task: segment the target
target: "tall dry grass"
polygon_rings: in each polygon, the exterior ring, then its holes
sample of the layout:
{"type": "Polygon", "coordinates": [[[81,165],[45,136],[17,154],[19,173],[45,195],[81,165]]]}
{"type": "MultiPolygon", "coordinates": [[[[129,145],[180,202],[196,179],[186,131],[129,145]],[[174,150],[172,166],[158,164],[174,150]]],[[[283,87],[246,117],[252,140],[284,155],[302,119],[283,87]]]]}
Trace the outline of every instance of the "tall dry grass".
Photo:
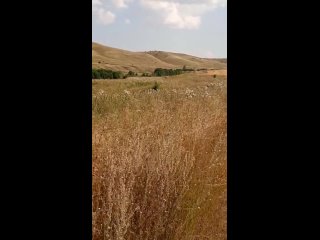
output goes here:
{"type": "Polygon", "coordinates": [[[226,79],[215,79],[205,76],[195,79],[192,74],[160,80],[160,91],[152,91],[153,80],[139,81],[122,80],[118,82],[112,81],[97,81],[93,83],[93,197],[93,239],[128,240],[179,239],[183,240],[208,239],[226,239],[226,79]]]}

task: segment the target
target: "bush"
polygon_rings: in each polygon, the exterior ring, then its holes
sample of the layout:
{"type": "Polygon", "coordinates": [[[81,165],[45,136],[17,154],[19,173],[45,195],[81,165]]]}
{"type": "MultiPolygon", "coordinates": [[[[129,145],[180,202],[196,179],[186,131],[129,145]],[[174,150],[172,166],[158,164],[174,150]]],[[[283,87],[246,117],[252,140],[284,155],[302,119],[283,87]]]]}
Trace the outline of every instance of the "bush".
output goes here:
{"type": "Polygon", "coordinates": [[[124,78],[138,76],[138,73],[136,73],[130,70],[127,74],[122,77],[124,78]]]}
{"type": "Polygon", "coordinates": [[[183,73],[183,70],[181,69],[168,69],[156,68],[154,71],[153,75],[156,76],[167,76],[178,75],[183,73]]]}
{"type": "Polygon", "coordinates": [[[130,70],[127,75],[128,76],[135,76],[135,73],[134,72],[130,70]]]}
{"type": "Polygon", "coordinates": [[[113,79],[118,79],[123,78],[123,73],[118,71],[119,72],[115,72],[111,73],[113,74],[113,79]]]}
{"type": "Polygon", "coordinates": [[[155,82],[152,88],[153,90],[158,91],[160,87],[160,84],[157,82],[155,82]]]}
{"type": "Polygon", "coordinates": [[[119,79],[124,77],[122,72],[118,71],[115,71],[103,69],[92,69],[92,79],[119,79]]]}
{"type": "Polygon", "coordinates": [[[150,74],[148,73],[144,73],[140,76],[145,77],[150,77],[150,74]]]}

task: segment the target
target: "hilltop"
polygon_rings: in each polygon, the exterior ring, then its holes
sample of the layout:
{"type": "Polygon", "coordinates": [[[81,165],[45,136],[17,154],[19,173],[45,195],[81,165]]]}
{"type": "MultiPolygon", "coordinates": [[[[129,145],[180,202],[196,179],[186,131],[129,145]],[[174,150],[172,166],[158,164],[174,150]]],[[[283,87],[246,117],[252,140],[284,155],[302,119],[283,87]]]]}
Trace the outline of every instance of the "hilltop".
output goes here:
{"type": "Polygon", "coordinates": [[[98,68],[109,69],[115,71],[129,72],[130,70],[136,72],[153,72],[155,68],[166,68],[168,69],[181,68],[185,65],[187,68],[200,69],[209,69],[226,70],[227,66],[227,59],[219,59],[201,58],[185,54],[160,51],[134,52],[105,46],[94,42],[92,44],[92,68],[98,68]]]}

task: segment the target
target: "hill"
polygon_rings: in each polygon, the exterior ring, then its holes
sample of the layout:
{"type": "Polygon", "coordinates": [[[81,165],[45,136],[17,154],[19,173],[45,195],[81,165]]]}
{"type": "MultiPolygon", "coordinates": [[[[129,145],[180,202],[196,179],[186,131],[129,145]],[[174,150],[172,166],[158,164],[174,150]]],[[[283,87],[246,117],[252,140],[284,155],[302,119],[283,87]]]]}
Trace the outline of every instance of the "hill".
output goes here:
{"type": "Polygon", "coordinates": [[[129,70],[137,72],[153,72],[155,68],[182,68],[184,65],[188,68],[199,69],[203,68],[210,69],[221,69],[225,70],[227,68],[226,59],[217,59],[201,58],[185,54],[160,51],[138,52],[133,52],[125,50],[109,47],[93,42],[92,45],[92,67],[95,68],[111,69],[109,70],[128,72],[129,70]]]}

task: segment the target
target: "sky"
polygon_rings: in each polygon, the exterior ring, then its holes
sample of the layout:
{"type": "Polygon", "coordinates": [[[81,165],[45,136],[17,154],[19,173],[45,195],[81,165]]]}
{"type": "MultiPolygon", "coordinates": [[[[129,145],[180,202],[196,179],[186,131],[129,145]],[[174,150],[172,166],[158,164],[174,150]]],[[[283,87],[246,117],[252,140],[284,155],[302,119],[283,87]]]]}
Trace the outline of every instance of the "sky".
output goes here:
{"type": "Polygon", "coordinates": [[[217,58],[227,58],[227,0],[92,0],[92,41],[111,47],[132,51],[151,51],[155,50],[189,54],[200,57],[217,58]]]}

